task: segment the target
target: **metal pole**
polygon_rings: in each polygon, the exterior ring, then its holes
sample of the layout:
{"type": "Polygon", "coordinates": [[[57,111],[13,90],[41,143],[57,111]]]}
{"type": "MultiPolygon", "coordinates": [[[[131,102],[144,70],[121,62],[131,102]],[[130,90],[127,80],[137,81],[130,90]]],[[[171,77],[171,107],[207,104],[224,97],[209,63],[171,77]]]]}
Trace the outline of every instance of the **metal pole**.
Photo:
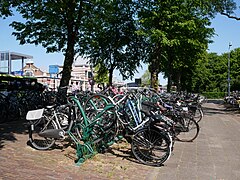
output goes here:
{"type": "Polygon", "coordinates": [[[230,80],[231,82],[230,77],[230,48],[232,45],[230,41],[229,45],[229,49],[228,58],[228,80],[227,78],[228,84],[228,96],[230,96],[230,80]]]}
{"type": "Polygon", "coordinates": [[[92,83],[91,84],[91,92],[94,92],[94,82],[93,69],[93,65],[92,61],[90,61],[90,65],[92,77],[91,78],[92,83]]]}
{"type": "Polygon", "coordinates": [[[21,75],[22,76],[23,76],[23,72],[24,64],[24,58],[22,56],[22,67],[21,72],[22,70],[21,75]]]}
{"type": "Polygon", "coordinates": [[[8,74],[11,74],[11,54],[9,50],[8,53],[8,74]]]}

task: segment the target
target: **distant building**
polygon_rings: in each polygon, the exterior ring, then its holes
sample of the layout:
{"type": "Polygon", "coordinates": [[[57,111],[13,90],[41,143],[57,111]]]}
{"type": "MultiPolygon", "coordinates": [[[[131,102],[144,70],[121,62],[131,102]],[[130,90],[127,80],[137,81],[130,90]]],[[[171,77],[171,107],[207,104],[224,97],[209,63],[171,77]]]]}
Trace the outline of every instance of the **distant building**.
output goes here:
{"type": "MultiPolygon", "coordinates": [[[[54,74],[51,73],[53,72],[49,72],[50,66],[48,70],[44,69],[45,68],[40,68],[35,65],[33,60],[33,56],[12,52],[6,51],[0,51],[0,72],[8,73],[9,74],[11,73],[15,75],[21,75],[25,76],[36,77],[38,82],[48,86],[50,88],[56,89],[60,84],[60,80],[62,76],[61,70],[62,71],[63,70],[63,66],[59,65],[49,65],[52,66],[56,66],[58,70],[58,72],[54,74]],[[18,71],[16,71],[12,72],[12,61],[14,60],[21,60],[21,62],[22,68],[18,71]],[[24,62],[27,58],[28,62],[24,62]]],[[[71,91],[73,89],[77,89],[85,91],[87,90],[91,90],[91,83],[96,72],[92,69],[88,59],[80,57],[77,57],[74,62],[72,67],[71,78],[69,84],[70,86],[71,84],[72,89],[68,89],[71,91]]],[[[113,84],[118,86],[122,86],[126,84],[125,83],[117,80],[115,77],[113,80],[113,84]]],[[[93,87],[94,91],[99,90],[97,87],[97,83],[93,87]]]]}
{"type": "MultiPolygon", "coordinates": [[[[71,77],[70,82],[70,84],[78,87],[78,86],[84,91],[89,90],[90,92],[91,88],[90,81],[91,81],[94,73],[93,70],[92,70],[88,59],[80,57],[78,57],[73,64],[72,69],[71,77]]],[[[94,89],[96,89],[96,86],[94,86],[94,89]]]]}
{"type": "Polygon", "coordinates": [[[26,76],[31,76],[36,77],[38,82],[48,86],[48,87],[53,88],[57,86],[55,81],[55,83],[54,84],[54,79],[52,79],[50,78],[50,74],[47,72],[43,70],[42,70],[34,65],[34,63],[31,59],[30,61],[27,61],[25,66],[23,68],[23,75],[26,76]]]}
{"type": "Polygon", "coordinates": [[[24,65],[24,60],[27,59],[33,59],[33,56],[23,54],[14,52],[6,51],[0,51],[0,72],[2,72],[10,74],[12,73],[12,65],[13,61],[20,60],[21,62],[22,68],[20,69],[23,69],[24,65]]]}
{"type": "MultiPolygon", "coordinates": [[[[69,84],[72,88],[68,89],[71,91],[73,88],[85,91],[87,90],[91,90],[91,86],[89,82],[91,80],[92,76],[92,72],[91,68],[86,59],[81,58],[77,58],[77,60],[73,63],[71,77],[69,84]]],[[[56,89],[60,84],[60,80],[62,75],[61,72],[63,70],[63,66],[57,65],[56,65],[59,69],[59,73],[57,74],[51,74],[48,72],[46,72],[35,66],[33,61],[29,61],[25,63],[27,64],[23,67],[23,74],[26,76],[33,76],[37,78],[39,83],[45,84],[46,85],[50,88],[56,89]]],[[[98,88],[95,84],[94,89],[98,88]]]]}
{"type": "Polygon", "coordinates": [[[39,68],[35,66],[33,61],[31,60],[27,62],[26,63],[26,64],[23,68],[23,72],[25,76],[32,76],[37,77],[41,76],[39,77],[44,76],[49,76],[49,73],[44,72],[39,68]]]}

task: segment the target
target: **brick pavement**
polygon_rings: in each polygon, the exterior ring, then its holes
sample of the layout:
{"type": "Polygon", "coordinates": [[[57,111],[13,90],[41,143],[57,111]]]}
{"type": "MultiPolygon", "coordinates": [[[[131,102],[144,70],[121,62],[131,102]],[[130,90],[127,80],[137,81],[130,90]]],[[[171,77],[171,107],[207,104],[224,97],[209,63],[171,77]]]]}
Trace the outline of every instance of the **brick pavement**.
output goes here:
{"type": "Polygon", "coordinates": [[[4,124],[0,125],[0,179],[92,179],[165,179],[169,180],[180,179],[211,179],[228,180],[240,179],[240,137],[240,114],[233,111],[225,111],[222,105],[211,103],[204,104],[205,110],[205,114],[204,118],[200,123],[201,130],[198,138],[193,143],[175,143],[173,154],[163,167],[151,167],[140,164],[129,154],[129,144],[123,143],[114,146],[113,151],[105,154],[99,154],[88,160],[81,167],[74,165],[75,153],[72,147],[63,148],[60,142],[58,148],[47,151],[40,151],[32,149],[27,143],[28,136],[22,122],[4,124]]]}

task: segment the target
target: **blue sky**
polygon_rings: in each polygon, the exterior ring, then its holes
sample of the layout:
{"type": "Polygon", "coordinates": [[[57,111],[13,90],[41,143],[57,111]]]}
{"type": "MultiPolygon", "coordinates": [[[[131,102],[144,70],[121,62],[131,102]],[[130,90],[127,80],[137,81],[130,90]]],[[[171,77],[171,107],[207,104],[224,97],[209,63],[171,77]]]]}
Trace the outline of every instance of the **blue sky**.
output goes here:
{"type": "MultiPolygon", "coordinates": [[[[36,66],[48,70],[48,66],[56,64],[61,65],[63,64],[64,57],[61,53],[57,53],[49,54],[46,53],[45,49],[40,46],[30,45],[19,45],[19,43],[13,35],[12,37],[13,28],[9,27],[9,23],[13,21],[15,17],[11,17],[4,20],[0,18],[0,51],[7,51],[16,52],[33,56],[33,60],[36,66]]],[[[226,17],[221,15],[217,15],[215,19],[213,19],[211,27],[215,28],[216,35],[211,39],[215,42],[209,45],[209,52],[215,52],[219,54],[228,52],[229,45],[230,41],[232,43],[231,49],[234,49],[240,47],[240,22],[234,19],[230,19],[226,17]]],[[[136,73],[135,78],[140,78],[148,67],[144,66],[138,69],[139,73],[136,73]]],[[[160,75],[160,83],[164,85],[168,83],[160,75]]],[[[14,67],[16,68],[20,67],[21,63],[19,60],[14,63],[14,67]]],[[[118,76],[118,72],[114,72],[115,76],[120,80],[122,79],[118,76]]],[[[236,14],[236,16],[240,17],[240,13],[236,14]]],[[[12,69],[15,70],[20,70],[18,69],[12,69]]]]}

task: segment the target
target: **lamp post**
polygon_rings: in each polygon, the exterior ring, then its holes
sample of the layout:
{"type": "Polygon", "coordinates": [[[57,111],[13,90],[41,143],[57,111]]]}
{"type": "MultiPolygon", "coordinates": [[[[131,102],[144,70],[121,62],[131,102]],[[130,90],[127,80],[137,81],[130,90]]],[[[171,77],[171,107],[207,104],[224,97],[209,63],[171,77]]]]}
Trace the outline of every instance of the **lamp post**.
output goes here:
{"type": "Polygon", "coordinates": [[[91,92],[94,92],[94,82],[93,69],[93,64],[91,60],[90,61],[91,75],[91,81],[90,79],[91,84],[90,82],[91,88],[91,92]]]}
{"type": "Polygon", "coordinates": [[[231,82],[230,77],[230,48],[232,45],[230,41],[229,43],[229,47],[228,60],[228,80],[227,78],[228,84],[228,96],[230,96],[230,80],[231,82]]]}

